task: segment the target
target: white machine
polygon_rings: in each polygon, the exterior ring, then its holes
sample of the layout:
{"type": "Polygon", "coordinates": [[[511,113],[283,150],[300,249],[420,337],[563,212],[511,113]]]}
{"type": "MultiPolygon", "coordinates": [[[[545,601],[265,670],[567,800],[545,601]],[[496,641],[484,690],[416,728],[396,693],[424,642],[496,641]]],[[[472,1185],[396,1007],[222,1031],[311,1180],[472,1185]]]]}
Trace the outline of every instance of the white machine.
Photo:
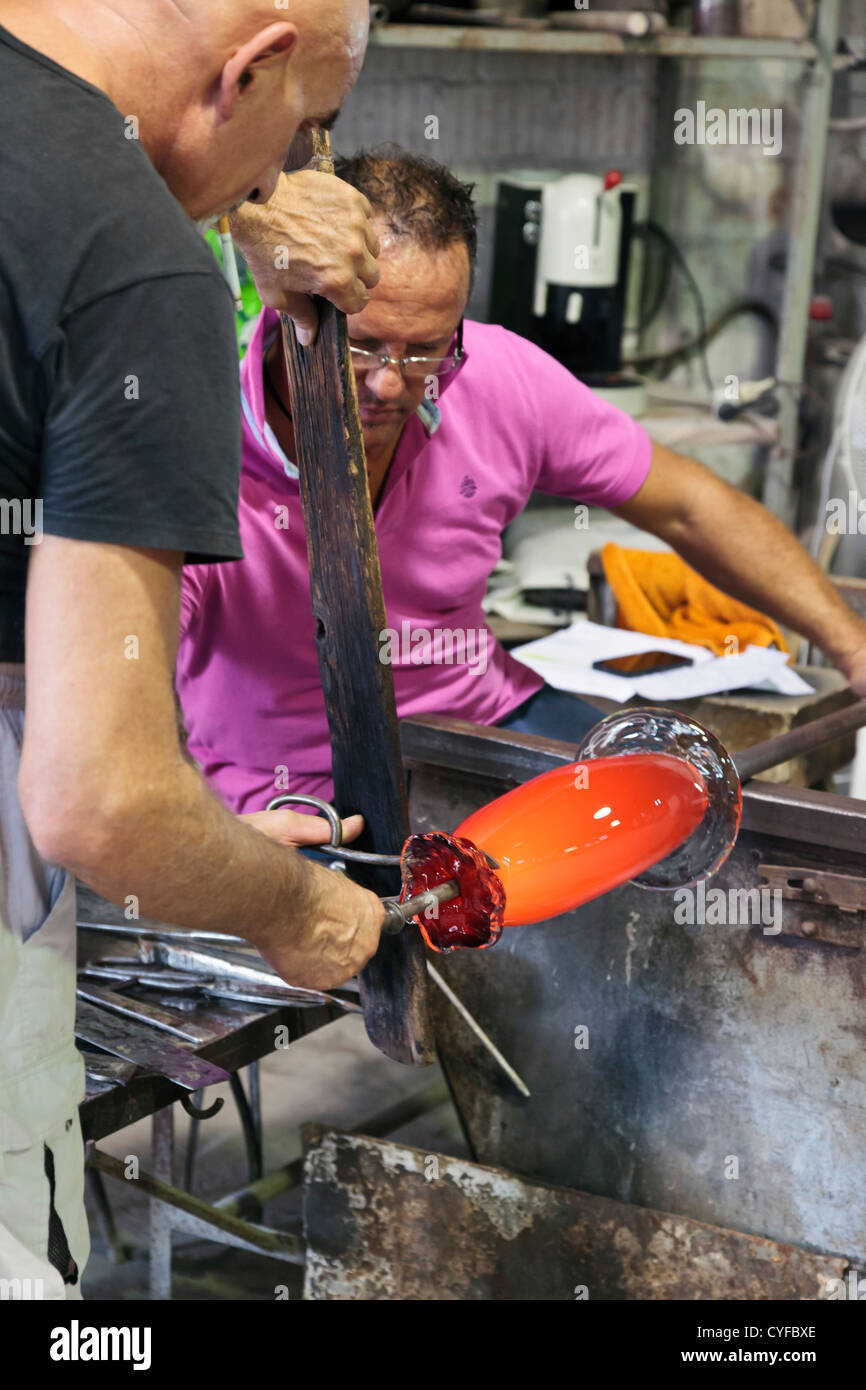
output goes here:
{"type": "Polygon", "coordinates": [[[576,173],[548,179],[537,187],[503,181],[499,186],[496,220],[496,241],[489,318],[536,342],[597,391],[626,390],[639,383],[624,383],[619,374],[635,191],[624,186],[620,171],[610,170],[603,174],[576,173]]]}

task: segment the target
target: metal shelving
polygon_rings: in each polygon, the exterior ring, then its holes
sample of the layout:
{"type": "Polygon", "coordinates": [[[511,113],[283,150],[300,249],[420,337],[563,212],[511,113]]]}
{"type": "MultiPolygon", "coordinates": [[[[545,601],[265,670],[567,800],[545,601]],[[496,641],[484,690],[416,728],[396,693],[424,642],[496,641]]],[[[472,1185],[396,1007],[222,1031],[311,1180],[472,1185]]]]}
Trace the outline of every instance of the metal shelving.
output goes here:
{"type": "Polygon", "coordinates": [[[796,62],[812,62],[818,55],[818,45],[806,40],[702,37],[671,31],[662,35],[640,38],[567,29],[433,25],[388,23],[373,28],[370,43],[382,47],[512,52],[599,56],[636,56],[712,59],[777,59],[796,62]]]}

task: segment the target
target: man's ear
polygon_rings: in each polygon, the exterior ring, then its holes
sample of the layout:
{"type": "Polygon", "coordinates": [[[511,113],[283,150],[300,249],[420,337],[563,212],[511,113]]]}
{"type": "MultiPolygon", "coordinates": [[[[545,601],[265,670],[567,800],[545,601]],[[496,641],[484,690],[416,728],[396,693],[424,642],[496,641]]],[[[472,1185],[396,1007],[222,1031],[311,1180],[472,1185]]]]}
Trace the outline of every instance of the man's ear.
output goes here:
{"type": "Polygon", "coordinates": [[[220,73],[217,97],[217,123],[221,124],[231,119],[239,96],[253,77],[256,65],[282,54],[287,54],[294,48],[299,34],[295,25],[287,23],[275,23],[260,31],[228,60],[220,73]]]}

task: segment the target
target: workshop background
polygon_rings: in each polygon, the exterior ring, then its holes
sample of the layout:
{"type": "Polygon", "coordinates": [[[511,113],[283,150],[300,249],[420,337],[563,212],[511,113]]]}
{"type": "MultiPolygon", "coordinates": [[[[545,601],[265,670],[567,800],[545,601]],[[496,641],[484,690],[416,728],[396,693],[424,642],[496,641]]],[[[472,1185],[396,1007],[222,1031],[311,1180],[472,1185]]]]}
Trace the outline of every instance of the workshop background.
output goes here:
{"type": "MultiPolygon", "coordinates": [[[[814,132],[803,125],[806,66],[795,57],[727,59],[429,47],[391,32],[402,18],[396,5],[392,21],[377,24],[361,78],[331,136],[337,153],[391,141],[444,162],[475,185],[481,220],[478,275],[468,316],[490,321],[497,193],[500,180],[543,181],[558,174],[619,172],[637,191],[636,220],[654,220],[673,238],[690,275],[650,237],[633,241],[623,364],[635,359],[648,376],[695,399],[683,449],[758,498],[764,497],[773,417],[741,423],[733,443],[720,442],[717,423],[707,407],[705,378],[752,380],[773,376],[793,218],[792,188],[814,132]],[[785,140],[778,157],[767,157],[760,145],[713,147],[673,143],[674,111],[701,101],[712,107],[781,107],[785,140]],[[657,312],[642,324],[654,299],[657,312]]],[[[861,0],[844,0],[838,24],[847,61],[836,70],[821,187],[814,278],[809,287],[804,445],[780,494],[807,545],[829,481],[823,470],[834,427],[833,402],[853,347],[866,333],[866,13],[861,0]],[[861,243],[844,234],[859,220],[861,243]]],[[[432,1155],[472,1156],[439,1067],[418,1074],[387,1059],[368,1042],[360,1016],[346,1016],[265,1059],[261,1065],[265,1172],[298,1162],[300,1125],[309,1121],[342,1131],[376,1132],[373,1117],[398,1108],[388,1137],[432,1155]]],[[[175,1232],[172,1298],[249,1299],[301,1296],[301,1269],[175,1232]]],[[[132,1184],[110,1184],[114,1221],[130,1246],[122,1263],[106,1240],[97,1203],[89,1196],[94,1249],[84,1282],[85,1298],[132,1299],[148,1297],[148,1241],[153,1231],[149,1202],[132,1184]]],[[[244,1187],[246,1150],[231,1103],[200,1128],[195,1192],[206,1199],[244,1187]]],[[[519,565],[523,540],[533,541],[532,510],[543,512],[550,543],[540,582],[557,571],[555,511],[550,498],[536,501],[506,540],[505,559],[519,565]]],[[[150,1154],[149,1120],[101,1139],[99,1147],[119,1158],[136,1153],[147,1168],[150,1154]]],[[[857,536],[843,541],[835,558],[841,574],[866,576],[866,547],[857,536]]],[[[301,1196],[296,1185],[267,1208],[269,1226],[298,1223],[301,1196]]],[[[258,301],[248,285],[238,331],[242,348],[258,301]]],[[[835,770],[835,791],[849,790],[854,773],[850,756],[835,770]]],[[[176,1141],[182,1154],[190,1121],[178,1114],[176,1141]]],[[[815,7],[778,4],[772,12],[810,14],[815,7]]],[[[542,9],[512,2],[503,7],[513,17],[542,9]]],[[[561,526],[570,531],[571,503],[563,503],[561,526]]],[[[526,611],[505,605],[513,619],[526,611]]]]}

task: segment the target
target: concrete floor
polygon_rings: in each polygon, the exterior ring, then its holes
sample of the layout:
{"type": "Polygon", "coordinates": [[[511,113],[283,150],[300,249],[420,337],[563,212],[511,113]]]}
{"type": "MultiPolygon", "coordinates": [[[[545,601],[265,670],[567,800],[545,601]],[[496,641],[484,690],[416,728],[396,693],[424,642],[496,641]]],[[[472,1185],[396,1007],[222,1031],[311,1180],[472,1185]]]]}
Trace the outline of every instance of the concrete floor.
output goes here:
{"type": "MultiPolygon", "coordinates": [[[[368,1041],[361,1018],[348,1015],[266,1058],[260,1065],[264,1140],[264,1168],[266,1173],[296,1158],[300,1152],[298,1125],[312,1120],[338,1129],[363,1131],[370,1118],[441,1077],[440,1068],[412,1069],[386,1059],[368,1041]]],[[[277,1285],[288,1286],[290,1298],[301,1297],[301,1267],[176,1233],[174,1237],[174,1299],[241,1300],[274,1299],[277,1285]]],[[[119,1231],[129,1247],[130,1258],[123,1263],[112,1263],[98,1231],[91,1196],[87,1196],[93,1249],[83,1280],[83,1297],[93,1300],[139,1300],[148,1298],[148,1199],[133,1183],[104,1179],[119,1231]]],[[[245,1151],[236,1109],[227,1085],[208,1089],[206,1103],[225,1092],[225,1103],[219,1114],[200,1124],[194,1194],[211,1200],[244,1186],[247,1177],[245,1151]]],[[[451,1100],[445,1100],[434,1109],[394,1132],[395,1139],[435,1153],[469,1157],[451,1100]]],[[[99,1147],[122,1159],[135,1154],[143,1171],[151,1171],[151,1120],[144,1120],[100,1141],[99,1147]]],[[[263,1221],[279,1229],[300,1230],[300,1190],[285,1193],[266,1208],[263,1221]]],[[[175,1105],[176,1182],[180,1182],[189,1121],[179,1105],[175,1105]]]]}

